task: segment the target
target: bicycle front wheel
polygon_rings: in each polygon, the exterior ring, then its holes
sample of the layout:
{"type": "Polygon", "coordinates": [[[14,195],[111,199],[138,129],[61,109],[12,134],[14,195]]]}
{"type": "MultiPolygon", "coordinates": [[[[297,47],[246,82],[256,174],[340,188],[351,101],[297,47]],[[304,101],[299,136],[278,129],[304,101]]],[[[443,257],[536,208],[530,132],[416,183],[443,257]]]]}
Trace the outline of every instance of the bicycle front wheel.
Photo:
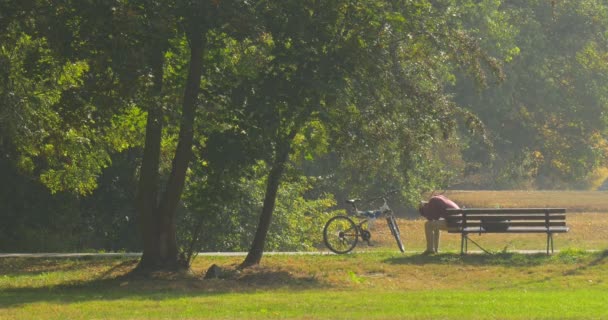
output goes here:
{"type": "Polygon", "coordinates": [[[397,243],[398,247],[401,252],[405,252],[405,249],[400,237],[400,231],[398,225],[394,216],[391,215],[387,217],[387,223],[391,232],[395,239],[397,243]]]}
{"type": "Polygon", "coordinates": [[[345,216],[335,216],[326,223],[323,232],[323,237],[325,245],[333,252],[339,254],[349,253],[356,245],[358,241],[358,230],[356,224],[349,218],[345,216]]]}

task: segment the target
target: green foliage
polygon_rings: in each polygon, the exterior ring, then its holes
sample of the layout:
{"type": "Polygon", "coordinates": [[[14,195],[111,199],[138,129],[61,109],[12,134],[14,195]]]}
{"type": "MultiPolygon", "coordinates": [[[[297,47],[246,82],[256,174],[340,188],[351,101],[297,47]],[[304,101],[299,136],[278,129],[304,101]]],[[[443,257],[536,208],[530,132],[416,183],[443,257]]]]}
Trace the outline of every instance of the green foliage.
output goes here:
{"type": "Polygon", "coordinates": [[[141,148],[145,137],[146,114],[137,106],[132,106],[123,113],[114,115],[112,121],[111,128],[105,138],[108,144],[112,146],[112,148],[118,152],[121,152],[128,149],[141,148]]]}
{"type": "MultiPolygon", "coordinates": [[[[258,162],[255,166],[246,169],[249,174],[239,179],[227,179],[226,175],[222,173],[223,179],[218,179],[212,174],[205,175],[205,179],[193,181],[184,197],[184,207],[181,213],[181,219],[178,224],[182,241],[182,248],[187,251],[194,242],[194,250],[211,251],[246,251],[251,243],[262,207],[268,170],[263,162],[258,162]]],[[[266,251],[309,251],[321,242],[320,231],[335,202],[330,195],[312,198],[305,195],[315,187],[316,178],[295,175],[289,177],[283,182],[279,191],[272,225],[268,235],[266,251]]],[[[204,172],[209,169],[203,167],[198,167],[204,172]]]]}
{"type": "Polygon", "coordinates": [[[317,179],[313,177],[304,177],[300,176],[292,179],[287,178],[282,184],[277,196],[277,203],[266,247],[270,251],[313,251],[321,242],[322,228],[328,217],[335,213],[333,209],[336,203],[331,194],[324,194],[318,197],[310,198],[306,195],[314,188],[317,179]]]}
{"type": "MultiPolygon", "coordinates": [[[[497,10],[498,4],[491,2],[476,3],[468,1],[431,3],[426,1],[409,2],[383,3],[377,2],[366,7],[365,18],[353,15],[369,23],[368,29],[359,28],[361,34],[351,34],[358,37],[359,53],[339,53],[346,59],[358,60],[356,66],[347,65],[342,68],[344,87],[335,87],[337,100],[325,105],[330,108],[321,111],[319,118],[327,124],[330,153],[306,164],[307,172],[325,177],[327,189],[341,197],[365,194],[377,194],[392,188],[399,188],[406,203],[413,204],[419,200],[422,192],[446,186],[456,173],[445,164],[460,161],[447,153],[459,154],[459,141],[451,137],[459,120],[466,121],[472,130],[482,128],[474,114],[457,106],[446,93],[445,86],[455,80],[455,71],[465,69],[482,87],[494,73],[500,79],[500,64],[488,54],[476,38],[491,31],[470,28],[472,21],[494,18],[493,31],[497,32],[504,18],[497,10]],[[375,24],[383,28],[374,29],[375,24]]],[[[352,44],[347,37],[346,44],[352,44]]]]}
{"type": "Polygon", "coordinates": [[[474,143],[468,146],[465,156],[467,162],[485,162],[483,171],[485,184],[477,187],[506,188],[514,187],[565,188],[583,188],[594,171],[605,165],[607,157],[605,135],[607,124],[604,114],[606,109],[608,79],[604,71],[606,51],[600,47],[605,47],[607,39],[605,34],[608,8],[600,1],[564,2],[536,1],[516,1],[504,6],[505,23],[512,25],[509,29],[517,28],[517,32],[512,32],[519,54],[508,61],[504,69],[506,78],[503,84],[478,93],[463,82],[457,88],[457,101],[463,105],[468,105],[486,124],[497,156],[492,161],[483,161],[485,151],[474,143]]]}
{"type": "Polygon", "coordinates": [[[0,142],[11,156],[12,160],[24,173],[36,176],[53,192],[70,191],[83,195],[91,193],[97,186],[96,180],[102,169],[110,164],[110,156],[103,140],[103,130],[96,126],[92,114],[96,109],[84,102],[73,97],[82,87],[90,66],[85,62],[77,60],[67,61],[62,57],[58,57],[53,53],[47,39],[33,37],[23,32],[17,24],[9,25],[8,31],[3,37],[5,41],[0,48],[0,58],[3,62],[3,75],[0,80],[0,126],[3,138],[0,142]],[[73,107],[82,107],[81,111],[75,111],[73,107]]]}
{"type": "Polygon", "coordinates": [[[104,170],[97,181],[98,187],[89,195],[85,197],[65,192],[51,193],[47,187],[32,177],[22,173],[8,161],[0,159],[0,174],[3,178],[3,182],[0,186],[0,218],[3,222],[0,226],[0,251],[7,252],[65,252],[95,250],[115,251],[124,249],[132,251],[140,250],[137,241],[136,218],[133,213],[133,207],[135,187],[135,153],[131,151],[113,156],[112,166],[104,170]]]}

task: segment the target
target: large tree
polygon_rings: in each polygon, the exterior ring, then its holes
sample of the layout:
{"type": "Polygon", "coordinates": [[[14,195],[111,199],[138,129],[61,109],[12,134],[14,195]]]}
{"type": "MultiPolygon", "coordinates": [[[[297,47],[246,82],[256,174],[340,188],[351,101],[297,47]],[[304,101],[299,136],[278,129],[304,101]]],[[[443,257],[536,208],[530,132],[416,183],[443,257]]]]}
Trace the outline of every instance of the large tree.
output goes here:
{"type": "Polygon", "coordinates": [[[243,37],[256,31],[243,32],[247,25],[249,4],[245,2],[215,1],[195,1],[183,0],[172,3],[159,3],[155,1],[132,2],[126,9],[141,20],[139,26],[143,39],[138,32],[133,35],[140,40],[145,53],[144,67],[150,80],[141,93],[145,98],[141,100],[147,112],[146,135],[140,172],[139,188],[136,201],[143,242],[143,255],[137,270],[177,269],[188,268],[189,258],[180,257],[177,240],[176,215],[186,183],[189,167],[193,158],[197,114],[214,114],[209,106],[216,98],[205,96],[211,92],[222,95],[211,88],[222,87],[209,77],[214,73],[206,70],[216,68],[217,57],[211,53],[222,52],[221,47],[225,45],[224,39],[243,37]],[[165,120],[173,117],[176,121],[168,129],[178,128],[174,153],[166,178],[161,179],[160,167],[165,120]],[[176,109],[175,103],[182,105],[176,109]]]}
{"type": "MultiPolygon", "coordinates": [[[[213,44],[223,44],[218,38],[228,37],[227,33],[238,30],[228,21],[247,7],[236,3],[216,1],[191,1],[183,0],[170,5],[153,1],[146,1],[131,10],[140,10],[137,16],[144,17],[144,34],[148,36],[144,43],[150,50],[148,63],[152,80],[146,92],[148,99],[146,133],[137,199],[137,204],[143,242],[143,254],[139,266],[139,270],[176,269],[188,267],[189,259],[182,259],[179,255],[176,230],[176,214],[186,182],[189,167],[193,157],[193,146],[195,138],[196,113],[208,112],[204,103],[210,99],[200,99],[201,88],[206,92],[206,86],[202,84],[202,78],[207,75],[206,68],[214,61],[206,56],[213,44]],[[160,166],[164,120],[172,114],[179,114],[175,125],[179,127],[174,154],[165,185],[161,186],[160,166]],[[184,88],[180,98],[181,108],[175,109],[175,93],[178,88],[184,88]],[[174,70],[182,67],[186,71],[166,74],[166,70],[174,70]],[[182,47],[187,42],[187,51],[182,47]],[[185,52],[189,52],[183,57],[178,57],[185,52]],[[175,57],[172,62],[166,57],[175,57]]],[[[206,81],[208,87],[210,81],[206,81]]]]}
{"type": "Polygon", "coordinates": [[[143,240],[143,255],[138,270],[175,269],[180,267],[175,231],[175,214],[185,182],[187,169],[192,155],[195,116],[203,67],[203,54],[208,33],[222,18],[217,14],[223,8],[218,1],[179,1],[164,3],[143,0],[107,2],[65,0],[52,3],[29,1],[3,5],[2,35],[15,49],[24,48],[32,54],[11,53],[11,47],[2,47],[2,60],[13,59],[3,66],[7,69],[2,88],[3,106],[9,107],[3,119],[13,117],[25,121],[7,129],[6,139],[2,141],[3,148],[11,148],[23,168],[37,171],[41,180],[53,191],[71,190],[83,194],[90,193],[96,186],[96,179],[102,169],[110,163],[110,152],[139,144],[115,133],[117,118],[140,114],[131,110],[144,110],[147,118],[145,139],[137,198],[138,219],[143,240]],[[172,164],[163,187],[160,180],[161,143],[166,121],[179,128],[172,164]],[[166,74],[166,69],[187,71],[166,74]],[[38,131],[32,131],[38,121],[38,131]]]}
{"type": "Polygon", "coordinates": [[[454,123],[449,117],[459,111],[443,93],[441,83],[450,74],[440,66],[453,59],[463,65],[474,67],[473,73],[480,78],[486,75],[484,70],[498,70],[497,64],[483,53],[472,39],[465,34],[452,19],[444,20],[451,15],[449,6],[437,6],[427,1],[335,1],[329,2],[307,1],[262,1],[258,15],[262,19],[270,47],[270,59],[264,67],[263,75],[253,84],[243,112],[253,116],[247,117],[249,124],[263,129],[259,132],[271,156],[266,159],[270,168],[264,202],[257,231],[250,250],[241,267],[258,264],[262,258],[266,236],[271,222],[278,189],[286,166],[295,147],[307,139],[316,127],[327,127],[334,135],[335,149],[348,145],[358,152],[362,149],[355,144],[370,146],[369,150],[380,151],[367,159],[359,159],[376,161],[367,169],[383,167],[383,162],[395,163],[391,156],[403,160],[402,172],[390,172],[398,175],[416,169],[406,160],[415,158],[419,150],[429,148],[429,138],[440,132],[449,132],[454,123]]]}

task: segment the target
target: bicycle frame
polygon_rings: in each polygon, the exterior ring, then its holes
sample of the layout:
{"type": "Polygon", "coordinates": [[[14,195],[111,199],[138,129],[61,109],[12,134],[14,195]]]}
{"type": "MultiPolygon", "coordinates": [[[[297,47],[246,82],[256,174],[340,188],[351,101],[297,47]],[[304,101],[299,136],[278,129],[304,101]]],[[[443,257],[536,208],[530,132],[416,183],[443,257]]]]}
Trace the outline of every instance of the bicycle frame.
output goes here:
{"type": "Polygon", "coordinates": [[[324,241],[327,247],[332,251],[339,254],[351,251],[356,245],[359,239],[366,241],[370,244],[371,235],[370,228],[375,220],[382,216],[386,218],[390,230],[395,239],[400,250],[404,253],[404,248],[400,238],[400,232],[396,221],[392,211],[388,205],[387,195],[397,191],[393,191],[381,196],[364,201],[368,203],[382,199],[383,203],[379,208],[371,210],[359,210],[356,204],[363,200],[357,199],[349,200],[345,201],[351,205],[354,211],[346,216],[336,216],[330,219],[326,224],[323,230],[324,241]],[[348,216],[353,216],[357,219],[358,223],[356,223],[348,216]],[[367,224],[367,229],[363,226],[367,224]]]}
{"type": "Polygon", "coordinates": [[[363,218],[374,219],[374,220],[382,215],[388,214],[393,212],[388,205],[387,198],[383,196],[381,197],[375,198],[365,201],[370,202],[381,199],[383,200],[383,204],[379,208],[372,210],[368,210],[362,211],[357,208],[356,204],[361,201],[360,199],[348,200],[347,203],[350,203],[352,206],[355,214],[354,215],[359,218],[363,218]]]}

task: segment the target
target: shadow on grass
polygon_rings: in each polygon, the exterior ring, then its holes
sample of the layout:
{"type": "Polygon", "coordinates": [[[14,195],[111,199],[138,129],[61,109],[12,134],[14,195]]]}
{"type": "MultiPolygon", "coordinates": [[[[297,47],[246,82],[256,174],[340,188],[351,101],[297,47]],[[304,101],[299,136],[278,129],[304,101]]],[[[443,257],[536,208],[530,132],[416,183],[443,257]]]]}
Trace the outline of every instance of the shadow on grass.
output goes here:
{"type": "Polygon", "coordinates": [[[436,264],[445,265],[451,265],[456,264],[480,266],[487,265],[514,267],[531,266],[540,265],[552,260],[552,257],[545,254],[532,254],[510,253],[480,254],[471,254],[463,255],[455,253],[443,253],[434,255],[415,255],[400,257],[396,257],[384,260],[385,263],[393,264],[414,265],[436,264]]]}
{"type": "Polygon", "coordinates": [[[435,264],[444,265],[450,265],[457,264],[479,266],[485,265],[511,267],[520,267],[535,266],[552,263],[573,264],[584,264],[588,261],[588,266],[593,266],[602,263],[608,256],[608,250],[594,253],[575,249],[568,249],[552,255],[547,255],[543,253],[528,254],[522,253],[511,253],[507,252],[488,254],[469,254],[463,255],[455,253],[445,253],[434,255],[414,255],[399,257],[394,257],[383,261],[386,263],[392,264],[415,265],[435,264]]]}
{"type": "MultiPolygon", "coordinates": [[[[463,255],[452,253],[448,253],[428,256],[422,255],[414,255],[402,257],[396,257],[384,260],[384,263],[406,265],[444,265],[448,267],[455,265],[484,266],[498,266],[512,268],[530,267],[546,265],[550,265],[555,266],[548,269],[545,276],[544,277],[527,281],[522,281],[515,279],[512,283],[492,288],[493,289],[509,289],[526,287],[532,285],[539,285],[545,283],[549,283],[557,279],[572,276],[587,274],[592,274],[597,275],[599,271],[590,269],[596,268],[603,269],[608,263],[608,250],[597,252],[590,252],[582,250],[572,249],[568,249],[550,256],[543,254],[504,253],[490,254],[475,254],[463,255]]],[[[599,274],[603,274],[602,270],[599,274]]]]}
{"type": "Polygon", "coordinates": [[[116,260],[117,261],[125,260],[125,258],[119,257],[98,257],[82,256],[84,257],[65,258],[61,257],[39,258],[35,257],[29,258],[6,258],[0,259],[0,275],[22,276],[35,275],[52,272],[68,272],[78,270],[85,268],[90,268],[103,267],[108,265],[108,261],[116,260]]]}
{"type": "Polygon", "coordinates": [[[295,275],[288,271],[257,267],[247,269],[243,271],[229,270],[219,279],[203,280],[204,274],[198,274],[185,272],[175,273],[159,273],[148,277],[136,276],[124,272],[125,268],[135,268],[135,263],[130,260],[107,268],[93,279],[84,281],[74,281],[58,285],[38,287],[27,287],[0,289],[0,308],[17,307],[27,304],[40,302],[57,303],[73,303],[100,300],[111,301],[125,299],[165,300],[203,296],[220,295],[234,293],[253,293],[262,290],[273,290],[277,289],[295,291],[329,287],[314,277],[295,275]],[[121,271],[121,275],[115,276],[116,271],[121,271]]]}
{"type": "Polygon", "coordinates": [[[606,250],[594,253],[589,253],[578,250],[571,250],[563,252],[556,256],[557,260],[563,263],[575,265],[574,267],[564,271],[558,271],[549,276],[544,277],[541,279],[523,282],[511,283],[511,284],[494,288],[495,289],[506,289],[521,288],[522,286],[526,286],[538,284],[547,283],[558,278],[580,275],[592,268],[608,262],[608,250],[606,250]]]}
{"type": "Polygon", "coordinates": [[[607,262],[608,260],[608,250],[605,250],[598,253],[594,254],[593,259],[589,262],[583,265],[573,269],[564,272],[563,275],[565,276],[569,276],[579,274],[591,268],[607,262]]]}

